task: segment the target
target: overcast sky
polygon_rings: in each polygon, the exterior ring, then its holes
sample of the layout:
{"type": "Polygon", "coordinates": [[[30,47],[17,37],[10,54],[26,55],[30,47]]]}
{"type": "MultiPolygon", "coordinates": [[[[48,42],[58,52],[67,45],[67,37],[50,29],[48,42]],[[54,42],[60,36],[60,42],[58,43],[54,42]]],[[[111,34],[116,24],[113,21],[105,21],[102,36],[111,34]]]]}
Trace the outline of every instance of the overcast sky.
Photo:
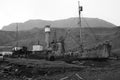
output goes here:
{"type": "MultiPolygon", "coordinates": [[[[30,19],[36,19],[51,20],[55,20],[64,19],[72,17],[78,17],[78,0],[4,0],[0,0],[0,28],[1,28],[6,25],[9,25],[11,23],[20,22],[24,22],[30,19]]],[[[106,20],[116,25],[120,25],[120,0],[79,0],[80,1],[82,6],[83,6],[84,10],[82,13],[83,18],[84,17],[87,17],[98,18],[106,20]]]]}

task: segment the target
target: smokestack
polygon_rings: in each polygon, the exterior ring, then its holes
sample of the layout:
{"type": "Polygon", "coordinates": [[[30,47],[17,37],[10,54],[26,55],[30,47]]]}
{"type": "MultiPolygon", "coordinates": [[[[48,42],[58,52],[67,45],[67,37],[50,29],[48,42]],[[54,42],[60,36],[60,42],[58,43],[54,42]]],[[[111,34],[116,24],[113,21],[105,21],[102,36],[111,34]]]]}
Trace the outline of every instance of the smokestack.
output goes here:
{"type": "Polygon", "coordinates": [[[46,25],[45,28],[45,39],[46,45],[46,49],[50,48],[50,25],[46,25]]]}

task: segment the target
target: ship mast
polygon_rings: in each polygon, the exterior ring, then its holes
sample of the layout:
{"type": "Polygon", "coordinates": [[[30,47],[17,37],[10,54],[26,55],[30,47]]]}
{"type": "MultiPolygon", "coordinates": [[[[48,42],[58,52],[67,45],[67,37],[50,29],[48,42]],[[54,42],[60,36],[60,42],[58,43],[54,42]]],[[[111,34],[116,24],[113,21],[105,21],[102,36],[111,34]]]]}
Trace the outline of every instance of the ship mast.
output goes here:
{"type": "Polygon", "coordinates": [[[16,42],[16,47],[18,47],[18,23],[16,23],[16,38],[17,44],[16,42]]]}
{"type": "Polygon", "coordinates": [[[78,5],[79,15],[79,20],[80,32],[80,49],[83,50],[83,42],[82,37],[82,33],[81,30],[82,32],[81,20],[81,13],[83,10],[82,6],[80,6],[80,1],[78,1],[78,5]]]}

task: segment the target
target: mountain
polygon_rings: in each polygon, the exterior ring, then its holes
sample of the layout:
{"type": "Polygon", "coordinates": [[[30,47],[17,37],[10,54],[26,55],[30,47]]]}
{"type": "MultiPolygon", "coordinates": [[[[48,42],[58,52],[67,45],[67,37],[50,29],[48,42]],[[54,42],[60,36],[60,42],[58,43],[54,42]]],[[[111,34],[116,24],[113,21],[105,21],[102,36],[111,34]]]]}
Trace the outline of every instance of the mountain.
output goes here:
{"type": "MultiPolygon", "coordinates": [[[[78,25],[79,19],[77,18],[68,18],[70,19],[57,20],[53,21],[41,20],[37,19],[39,20],[30,20],[23,23],[18,23],[18,27],[20,31],[24,31],[33,29],[34,28],[44,28],[46,24],[47,25],[51,25],[51,27],[58,28],[75,28],[80,26],[78,25]]],[[[111,23],[101,19],[95,18],[83,18],[81,19],[82,23],[82,27],[114,27],[115,25],[111,23]]],[[[16,31],[16,25],[17,27],[16,23],[13,23],[7,26],[4,26],[2,29],[2,30],[7,31],[16,31]]]]}

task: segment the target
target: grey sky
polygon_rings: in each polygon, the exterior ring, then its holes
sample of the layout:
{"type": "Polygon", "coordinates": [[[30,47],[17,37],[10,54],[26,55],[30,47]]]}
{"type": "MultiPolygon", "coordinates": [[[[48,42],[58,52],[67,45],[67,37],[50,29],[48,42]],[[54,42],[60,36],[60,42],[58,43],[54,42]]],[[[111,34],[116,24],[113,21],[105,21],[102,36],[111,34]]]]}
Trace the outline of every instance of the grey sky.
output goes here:
{"type": "MultiPolygon", "coordinates": [[[[26,21],[30,19],[38,19],[49,20],[53,20],[64,19],[72,17],[78,17],[78,1],[79,0],[0,0],[0,28],[11,23],[18,22],[22,22],[26,21]]],[[[81,5],[83,6],[84,10],[82,13],[82,16],[85,17],[90,17],[103,19],[108,21],[114,24],[119,25],[120,25],[120,0],[80,0],[79,1],[81,1],[81,5]]]]}

